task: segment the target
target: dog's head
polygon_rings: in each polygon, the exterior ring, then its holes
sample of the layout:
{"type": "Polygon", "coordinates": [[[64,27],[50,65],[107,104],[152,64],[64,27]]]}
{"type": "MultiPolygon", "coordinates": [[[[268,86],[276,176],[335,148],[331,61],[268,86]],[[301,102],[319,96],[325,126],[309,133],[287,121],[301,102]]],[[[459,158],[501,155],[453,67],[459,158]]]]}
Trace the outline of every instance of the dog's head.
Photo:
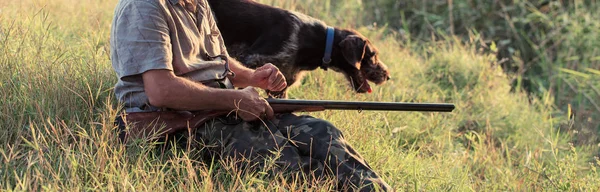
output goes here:
{"type": "Polygon", "coordinates": [[[389,73],[386,65],[379,59],[378,50],[369,40],[357,32],[350,31],[344,35],[342,41],[337,46],[339,51],[338,58],[333,59],[338,61],[332,66],[334,70],[342,72],[346,77],[355,91],[359,93],[371,92],[372,91],[368,81],[372,82],[378,85],[382,84],[390,79],[389,73]]]}

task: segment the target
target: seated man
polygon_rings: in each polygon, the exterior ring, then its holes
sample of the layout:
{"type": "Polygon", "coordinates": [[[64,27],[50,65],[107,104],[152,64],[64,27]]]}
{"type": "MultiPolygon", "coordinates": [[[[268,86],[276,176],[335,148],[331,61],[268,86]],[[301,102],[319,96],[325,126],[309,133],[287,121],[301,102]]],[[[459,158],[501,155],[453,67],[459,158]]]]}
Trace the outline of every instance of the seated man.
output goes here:
{"type": "MultiPolygon", "coordinates": [[[[180,134],[175,143],[191,143],[206,155],[235,160],[247,159],[251,162],[239,165],[259,167],[274,151],[282,151],[276,162],[282,172],[298,171],[319,176],[330,173],[337,179],[340,190],[347,190],[351,187],[369,190],[374,188],[391,189],[344,139],[341,132],[329,122],[308,116],[298,116],[291,114],[275,114],[267,101],[260,97],[254,87],[276,91],[282,90],[286,85],[284,77],[274,65],[266,65],[256,70],[247,69],[233,59],[229,58],[211,11],[206,0],[120,0],[116,7],[111,34],[111,56],[113,67],[119,78],[115,88],[115,93],[120,102],[125,105],[125,113],[132,114],[140,112],[217,110],[238,111],[232,115],[226,115],[214,118],[193,130],[193,134],[180,134]]],[[[120,116],[117,120],[121,129],[127,127],[120,116]]]]}

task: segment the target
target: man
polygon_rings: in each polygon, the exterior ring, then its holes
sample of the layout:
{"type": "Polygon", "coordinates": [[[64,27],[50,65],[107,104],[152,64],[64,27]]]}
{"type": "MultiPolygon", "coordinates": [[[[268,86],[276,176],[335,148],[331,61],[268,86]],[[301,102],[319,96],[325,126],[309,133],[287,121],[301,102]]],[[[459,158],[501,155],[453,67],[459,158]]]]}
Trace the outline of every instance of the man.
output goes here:
{"type": "MultiPolygon", "coordinates": [[[[285,78],[274,65],[268,64],[255,70],[248,69],[228,56],[221,36],[206,0],[120,0],[116,6],[111,35],[112,62],[119,79],[115,87],[115,94],[125,107],[125,113],[130,114],[141,112],[168,111],[189,111],[210,110],[237,111],[235,114],[214,118],[193,130],[193,134],[183,133],[177,134],[175,143],[183,144],[190,143],[207,158],[215,157],[237,161],[239,166],[246,168],[260,168],[265,159],[273,156],[273,151],[281,152],[277,158],[275,170],[279,170],[285,173],[299,171],[320,177],[328,173],[336,177],[339,189],[348,190],[352,187],[367,190],[378,188],[389,190],[389,186],[382,180],[344,139],[341,132],[329,122],[308,116],[298,116],[291,114],[275,114],[267,101],[260,97],[254,87],[267,90],[278,91],[286,87],[285,78]]],[[[122,118],[117,119],[121,129],[126,129],[122,118]]]]}

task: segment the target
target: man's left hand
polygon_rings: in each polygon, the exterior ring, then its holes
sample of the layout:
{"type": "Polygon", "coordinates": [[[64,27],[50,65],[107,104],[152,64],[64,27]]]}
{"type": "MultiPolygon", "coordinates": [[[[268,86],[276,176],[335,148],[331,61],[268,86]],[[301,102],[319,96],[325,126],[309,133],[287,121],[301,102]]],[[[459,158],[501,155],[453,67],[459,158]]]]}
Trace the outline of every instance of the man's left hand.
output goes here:
{"type": "Polygon", "coordinates": [[[260,67],[255,70],[250,77],[250,84],[255,87],[258,87],[265,90],[274,91],[280,91],[284,89],[287,85],[286,80],[284,76],[277,67],[270,63],[268,63],[260,67]]]}

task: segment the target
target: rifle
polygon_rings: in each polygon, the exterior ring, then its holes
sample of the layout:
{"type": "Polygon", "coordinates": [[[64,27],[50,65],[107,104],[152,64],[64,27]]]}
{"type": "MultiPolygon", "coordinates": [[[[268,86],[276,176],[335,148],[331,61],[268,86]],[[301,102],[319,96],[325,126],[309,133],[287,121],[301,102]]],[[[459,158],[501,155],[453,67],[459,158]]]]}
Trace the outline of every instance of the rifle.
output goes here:
{"type": "MultiPolygon", "coordinates": [[[[154,134],[163,135],[173,133],[177,131],[198,127],[211,119],[231,113],[233,111],[215,111],[208,110],[204,111],[197,111],[193,112],[185,111],[170,111],[150,112],[132,113],[122,115],[124,123],[128,125],[129,129],[127,133],[121,136],[125,141],[129,137],[139,137],[143,135],[154,134]]],[[[407,111],[430,112],[452,112],[455,108],[454,104],[440,103],[412,103],[390,102],[369,102],[347,101],[309,100],[293,100],[268,98],[267,101],[276,113],[313,112],[328,110],[389,111],[407,111]]]]}

